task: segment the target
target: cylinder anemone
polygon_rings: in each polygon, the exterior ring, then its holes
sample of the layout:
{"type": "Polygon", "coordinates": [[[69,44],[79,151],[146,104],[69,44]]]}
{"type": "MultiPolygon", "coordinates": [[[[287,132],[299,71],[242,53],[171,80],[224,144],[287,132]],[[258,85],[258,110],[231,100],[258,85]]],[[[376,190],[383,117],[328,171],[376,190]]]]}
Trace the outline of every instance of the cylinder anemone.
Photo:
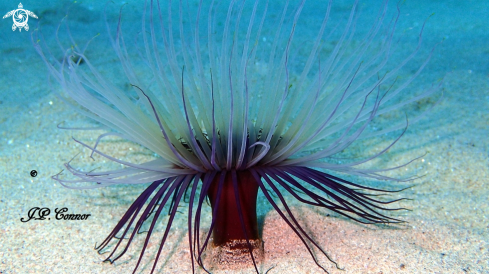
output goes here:
{"type": "MultiPolygon", "coordinates": [[[[188,239],[193,271],[195,262],[204,268],[202,254],[209,243],[252,261],[257,272],[256,251],[262,248],[256,213],[257,196],[259,191],[301,240],[318,266],[322,268],[312,250],[317,249],[333,263],[338,266],[302,227],[292,211],[287,200],[293,198],[305,204],[324,208],[361,223],[395,223],[403,221],[389,216],[384,212],[403,209],[388,205],[399,200],[384,200],[380,194],[398,191],[373,187],[343,179],[340,174],[353,175],[373,180],[405,181],[381,174],[409,163],[386,169],[366,169],[359,166],[378,157],[398,141],[407,128],[407,120],[396,121],[377,131],[369,126],[375,118],[431,95],[440,88],[436,86],[403,100],[406,88],[421,72],[431,56],[431,52],[410,77],[399,80],[396,74],[417,54],[421,40],[420,33],[418,47],[401,62],[389,65],[395,44],[393,40],[399,13],[387,21],[387,0],[383,4],[370,30],[359,40],[355,32],[357,0],[342,27],[330,22],[331,1],[324,3],[324,16],[317,26],[314,38],[308,45],[295,43],[296,29],[305,0],[292,9],[287,2],[277,17],[268,18],[268,3],[257,0],[250,4],[239,1],[231,1],[222,15],[219,11],[223,6],[213,1],[207,6],[201,1],[193,15],[182,1],[162,7],[159,2],[145,2],[141,32],[137,35],[138,54],[150,73],[138,73],[122,35],[120,15],[115,35],[110,38],[130,87],[127,91],[108,80],[89,60],[75,42],[65,50],[63,60],[56,62],[38,41],[34,45],[49,69],[51,77],[61,85],[60,97],[79,111],[110,130],[99,136],[93,147],[76,139],[77,143],[110,160],[123,165],[122,169],[85,172],[66,162],[65,168],[78,178],[74,181],[57,174],[52,178],[69,188],[92,188],[123,184],[150,184],[129,208],[105,240],[96,248],[100,251],[111,244],[116,245],[106,260],[113,262],[124,254],[146,221],[149,226],[134,272],[138,267],[165,206],[169,207],[168,220],[151,273],[155,268],[180,204],[188,196],[188,239]],[[97,148],[100,140],[107,136],[117,136],[145,147],[157,155],[153,161],[139,163],[127,162],[108,155],[97,148]],[[361,159],[339,160],[335,157],[361,138],[371,138],[398,130],[398,137],[379,152],[361,159]],[[212,209],[212,219],[208,232],[200,236],[203,205],[208,198],[212,209]],[[329,35],[337,37],[326,51],[324,39],[329,35]]],[[[424,112],[410,121],[419,119],[424,112]]]]}

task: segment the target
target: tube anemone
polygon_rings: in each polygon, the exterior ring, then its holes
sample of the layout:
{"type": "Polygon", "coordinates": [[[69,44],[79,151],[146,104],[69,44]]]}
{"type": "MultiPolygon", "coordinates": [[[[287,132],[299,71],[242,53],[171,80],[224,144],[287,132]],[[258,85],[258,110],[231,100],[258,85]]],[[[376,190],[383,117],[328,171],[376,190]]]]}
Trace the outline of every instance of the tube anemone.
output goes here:
{"type": "MultiPolygon", "coordinates": [[[[188,198],[188,236],[193,272],[195,262],[207,271],[203,265],[202,255],[208,244],[225,249],[232,257],[221,260],[251,260],[258,273],[256,256],[262,248],[257,221],[256,208],[257,194],[261,193],[301,240],[317,265],[325,271],[312,251],[317,248],[325,257],[338,266],[302,227],[286,201],[292,197],[303,203],[330,210],[361,223],[397,223],[403,220],[388,216],[384,212],[404,209],[388,206],[399,200],[384,200],[380,194],[399,191],[372,187],[349,181],[332,174],[354,175],[370,179],[400,182],[412,179],[397,179],[381,174],[407,164],[385,169],[366,169],[359,166],[382,155],[397,142],[407,129],[407,121],[396,122],[378,131],[368,127],[375,118],[432,95],[440,86],[435,86],[411,98],[399,100],[409,84],[421,73],[431,56],[431,52],[412,76],[399,80],[396,75],[418,52],[421,42],[421,32],[418,47],[401,62],[391,66],[389,61],[395,45],[393,39],[399,13],[390,20],[386,20],[388,1],[384,2],[374,23],[364,37],[358,39],[355,32],[357,1],[355,1],[344,26],[330,27],[331,0],[324,6],[324,17],[309,48],[308,57],[298,63],[294,49],[305,46],[295,44],[296,29],[305,1],[293,9],[286,3],[276,21],[267,17],[268,5],[256,0],[249,6],[242,1],[231,1],[224,15],[218,11],[222,7],[213,1],[207,7],[201,0],[195,15],[183,16],[190,8],[180,1],[177,9],[170,3],[164,8],[157,2],[145,2],[141,32],[138,36],[139,54],[149,73],[135,72],[142,67],[130,58],[130,50],[122,36],[120,15],[115,36],[110,39],[131,88],[129,92],[112,83],[99,72],[73,40],[71,47],[59,46],[65,50],[62,61],[51,63],[52,58],[37,41],[35,47],[46,64],[52,78],[61,85],[60,98],[109,130],[92,146],[75,139],[80,144],[95,153],[125,167],[116,170],[84,172],[66,162],[65,168],[78,178],[73,181],[58,174],[52,178],[68,188],[94,188],[122,184],[150,184],[134,202],[104,241],[96,248],[100,251],[111,245],[115,246],[106,261],[114,262],[124,254],[143,226],[149,226],[134,273],[138,267],[165,206],[169,207],[169,216],[151,272],[155,271],[157,263],[180,204],[188,198]],[[127,162],[108,155],[97,148],[101,138],[113,135],[136,143],[154,152],[157,157],[152,161],[140,163],[127,162]],[[360,138],[371,138],[399,130],[398,138],[379,152],[366,158],[339,162],[334,158],[360,138]],[[212,208],[212,219],[208,232],[201,237],[202,209],[207,198],[212,208]],[[325,53],[323,40],[329,35],[338,35],[332,49],[325,53]],[[262,43],[264,24],[269,24],[271,42],[262,43]],[[218,18],[223,18],[223,24],[217,24],[218,18]]],[[[423,116],[424,112],[410,121],[415,122],[423,116]]]]}

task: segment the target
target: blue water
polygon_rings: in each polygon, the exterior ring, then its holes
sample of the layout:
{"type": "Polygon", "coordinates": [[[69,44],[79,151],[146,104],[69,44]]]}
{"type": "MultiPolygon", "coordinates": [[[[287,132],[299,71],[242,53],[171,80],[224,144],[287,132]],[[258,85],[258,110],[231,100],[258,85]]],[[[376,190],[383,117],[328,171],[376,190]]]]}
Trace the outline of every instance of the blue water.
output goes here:
{"type": "MultiPolygon", "coordinates": [[[[400,4],[400,19],[397,27],[400,43],[392,58],[394,63],[416,47],[421,26],[426,22],[422,47],[414,62],[418,64],[435,48],[432,58],[422,73],[411,86],[413,93],[442,82],[442,88],[431,105],[443,94],[443,98],[427,117],[411,127],[392,152],[392,157],[401,163],[418,156],[425,155],[412,168],[427,176],[417,180],[418,186],[403,195],[415,200],[405,205],[414,210],[402,215],[410,223],[402,229],[395,230],[376,228],[376,233],[362,232],[362,226],[343,220],[336,221],[340,229],[331,237],[342,237],[343,232],[358,228],[356,243],[364,246],[357,249],[347,244],[326,248],[349,273],[399,273],[489,273],[489,267],[489,103],[489,1],[431,1],[409,0],[400,4]]],[[[40,19],[28,18],[29,31],[12,31],[12,17],[0,20],[0,172],[3,176],[0,185],[0,273],[125,273],[133,270],[135,257],[123,258],[115,267],[102,262],[92,245],[101,242],[123,213],[144,187],[117,187],[82,191],[63,188],[50,177],[64,169],[63,164],[83,150],[70,137],[76,135],[88,142],[93,141],[88,134],[57,129],[56,125],[62,122],[75,126],[93,126],[89,120],[76,113],[54,95],[50,89],[46,67],[32,45],[31,36],[39,26],[50,48],[56,48],[55,33],[59,23],[68,12],[71,35],[81,45],[99,33],[87,50],[87,55],[114,83],[125,84],[117,74],[118,62],[111,53],[104,17],[105,4],[94,1],[23,1],[24,8],[36,14],[40,19]],[[73,222],[52,220],[20,222],[32,207],[46,207],[52,210],[66,206],[71,212],[92,214],[88,220],[73,222]],[[29,175],[33,169],[39,174],[35,177],[29,175]]],[[[139,31],[143,1],[117,1],[108,5],[105,12],[113,32],[120,8],[123,4],[123,21],[125,37],[131,41],[139,31]]],[[[314,38],[309,24],[320,24],[325,7],[323,1],[308,1],[296,30],[298,39],[314,38]]],[[[304,264],[294,263],[295,258],[285,255],[269,265],[280,264],[269,273],[320,272],[304,251],[304,264]]],[[[190,265],[183,261],[186,253],[175,247],[176,252],[165,256],[165,266],[159,273],[186,273],[190,265]]],[[[359,22],[372,20],[378,10],[380,1],[359,1],[359,22]]],[[[332,12],[332,24],[344,21],[351,7],[352,0],[334,1],[332,12]]],[[[186,245],[186,222],[176,222],[177,230],[172,239],[174,245],[186,245]]],[[[5,0],[0,3],[1,16],[18,7],[18,1],[5,0]]],[[[282,1],[270,1],[270,13],[280,14],[282,1]]],[[[71,44],[64,29],[60,31],[60,41],[65,47],[71,44]]],[[[123,156],[131,145],[112,143],[123,156]]],[[[258,210],[261,216],[269,215],[270,207],[263,202],[258,210]]],[[[358,33],[366,33],[370,24],[357,24],[358,33]]],[[[400,74],[409,75],[416,70],[408,64],[400,74]]],[[[395,14],[396,3],[389,3],[390,15],[395,14]]],[[[330,264],[324,262],[332,272],[336,271],[330,264]]],[[[92,161],[87,156],[80,163],[92,161]]],[[[150,267],[146,266],[143,271],[148,274],[150,267]]],[[[264,32],[272,30],[265,25],[264,32]]]]}

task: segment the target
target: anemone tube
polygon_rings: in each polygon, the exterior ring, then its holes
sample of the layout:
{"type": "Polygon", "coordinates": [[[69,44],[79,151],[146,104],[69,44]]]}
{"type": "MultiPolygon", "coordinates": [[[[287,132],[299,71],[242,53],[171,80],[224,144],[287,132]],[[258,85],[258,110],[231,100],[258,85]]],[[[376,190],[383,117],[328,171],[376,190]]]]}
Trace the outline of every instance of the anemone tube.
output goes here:
{"type": "MultiPolygon", "coordinates": [[[[48,67],[52,79],[61,85],[60,98],[78,111],[102,125],[109,131],[99,136],[94,146],[73,139],[93,153],[125,166],[116,170],[87,172],[76,168],[68,161],[64,167],[78,179],[68,179],[58,174],[52,177],[67,188],[94,188],[122,184],[140,184],[152,182],[133,203],[104,241],[96,248],[100,251],[113,244],[113,250],[105,261],[114,262],[124,254],[145,223],[150,223],[142,249],[134,270],[136,272],[163,210],[167,206],[169,216],[151,272],[155,271],[158,260],[181,202],[188,199],[188,238],[193,272],[195,262],[205,270],[202,256],[211,238],[214,246],[224,246],[247,254],[259,272],[253,251],[262,247],[257,223],[256,202],[259,190],[304,244],[317,265],[325,271],[312,251],[317,248],[334,266],[339,267],[302,227],[285,199],[290,195],[302,203],[327,209],[359,222],[371,224],[403,222],[384,213],[402,209],[387,206],[398,200],[384,200],[380,194],[399,191],[370,187],[348,181],[329,173],[340,173],[373,179],[399,182],[412,180],[392,178],[381,174],[410,163],[384,169],[364,169],[358,166],[382,155],[398,141],[407,129],[407,120],[394,123],[381,130],[370,130],[369,125],[375,118],[432,95],[440,88],[436,85],[409,99],[399,100],[400,95],[421,72],[431,58],[432,50],[412,76],[399,80],[395,76],[418,53],[421,43],[421,31],[417,48],[401,62],[387,68],[395,45],[394,36],[399,14],[386,24],[388,1],[384,2],[370,30],[354,46],[357,2],[355,1],[343,28],[329,26],[332,1],[327,2],[324,17],[310,46],[308,57],[298,70],[294,64],[294,81],[289,74],[295,32],[305,1],[290,11],[288,1],[267,37],[273,37],[269,43],[261,43],[262,31],[267,18],[268,2],[261,5],[255,0],[250,13],[244,1],[230,1],[223,25],[217,24],[219,5],[213,0],[206,11],[201,0],[195,16],[185,21],[184,11],[190,8],[178,2],[178,27],[174,27],[171,1],[165,14],[159,2],[145,2],[141,31],[137,38],[142,38],[142,47],[138,52],[144,64],[149,68],[150,80],[137,73],[121,31],[122,19],[120,14],[115,36],[110,38],[114,50],[119,59],[133,95],[107,80],[84,54],[88,45],[81,49],[70,34],[71,48],[58,44],[65,54],[61,62],[46,53],[44,39],[33,38],[36,49],[48,67]],[[98,143],[107,136],[116,136],[140,145],[159,155],[154,160],[142,163],[132,163],[115,158],[97,149],[98,143]],[[358,139],[377,137],[393,131],[401,132],[393,142],[379,152],[362,159],[339,162],[333,157],[348,148],[358,139]],[[211,202],[212,220],[208,232],[201,237],[202,208],[207,198],[211,202]],[[330,35],[338,34],[338,40],[326,55],[322,50],[327,28],[330,35]],[[207,46],[201,48],[202,39],[207,46]]],[[[423,117],[424,112],[409,121],[415,122],[423,117]]]]}

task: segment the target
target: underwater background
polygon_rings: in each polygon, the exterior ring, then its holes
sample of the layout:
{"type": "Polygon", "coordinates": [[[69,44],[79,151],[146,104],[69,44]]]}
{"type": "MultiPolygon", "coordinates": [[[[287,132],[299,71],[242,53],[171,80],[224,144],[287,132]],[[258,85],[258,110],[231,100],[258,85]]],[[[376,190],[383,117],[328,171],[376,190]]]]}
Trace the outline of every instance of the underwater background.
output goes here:
{"type": "MultiPolygon", "coordinates": [[[[431,50],[436,47],[430,62],[419,77],[404,92],[415,94],[442,81],[442,91],[426,104],[433,105],[443,92],[443,98],[426,117],[409,127],[407,132],[379,163],[383,167],[398,165],[420,156],[418,160],[391,175],[425,175],[414,182],[415,186],[402,192],[398,196],[413,199],[400,204],[413,210],[397,214],[408,223],[400,226],[371,226],[359,224],[322,210],[314,209],[292,202],[306,229],[345,271],[337,270],[321,256],[319,261],[332,273],[489,273],[489,1],[441,1],[406,0],[399,3],[400,17],[396,32],[403,36],[389,62],[400,62],[416,48],[421,27],[426,20],[422,47],[413,65],[423,62],[431,50]]],[[[105,255],[98,255],[93,246],[104,239],[128,207],[146,186],[120,186],[87,190],[69,190],[50,178],[64,169],[62,165],[79,153],[76,163],[80,166],[90,162],[89,152],[73,141],[72,136],[92,144],[100,132],[61,130],[56,125],[73,127],[94,126],[88,119],[78,114],[51,92],[46,67],[32,45],[31,36],[40,22],[42,33],[50,48],[56,47],[56,29],[67,13],[72,37],[82,44],[99,34],[87,48],[87,56],[104,74],[116,83],[125,84],[118,73],[119,61],[111,51],[104,18],[104,8],[113,33],[123,4],[123,31],[125,39],[130,40],[139,33],[144,1],[115,1],[106,5],[103,1],[30,1],[22,1],[24,9],[34,12],[39,19],[29,18],[29,31],[12,31],[12,17],[0,20],[0,175],[0,273],[132,273],[140,244],[134,243],[135,252],[129,252],[113,265],[102,263],[105,255]],[[90,214],[89,219],[77,221],[54,220],[54,209],[67,207],[69,213],[90,214]],[[21,221],[35,207],[51,209],[50,220],[21,221]]],[[[268,273],[322,273],[299,240],[271,207],[263,202],[257,206],[265,245],[265,262],[258,267],[262,273],[273,267],[268,273]]],[[[158,273],[190,273],[191,267],[188,248],[186,214],[182,215],[174,224],[158,266],[158,273]]],[[[327,1],[308,0],[297,26],[297,40],[306,42],[316,37],[310,30],[310,24],[320,24],[327,1]]],[[[108,139],[100,144],[111,155],[137,162],[153,156],[129,142],[108,139]]],[[[382,2],[374,0],[359,1],[357,32],[367,32],[382,2]]],[[[333,1],[331,18],[340,21],[349,15],[353,0],[333,1]]],[[[362,140],[353,148],[373,152],[380,150],[392,141],[393,135],[386,139],[362,140]]],[[[0,11],[2,16],[20,5],[17,1],[1,0],[0,11]]],[[[283,2],[272,0],[269,9],[270,13],[280,13],[283,2]]],[[[412,75],[416,68],[408,65],[399,72],[400,77],[412,75]]],[[[66,30],[59,32],[60,42],[66,46],[70,43],[66,30]]],[[[236,273],[216,266],[209,265],[213,273],[236,273]]],[[[389,3],[389,16],[395,15],[397,2],[389,3]]],[[[138,271],[145,273],[151,271],[152,264],[148,262],[138,271]]],[[[269,33],[274,26],[265,24],[263,33],[269,33]]],[[[251,265],[242,273],[254,273],[251,265]]],[[[417,114],[413,107],[407,117],[417,114]]],[[[98,164],[103,164],[104,159],[96,158],[98,164]]],[[[192,5],[199,1],[188,1],[192,5]]]]}

